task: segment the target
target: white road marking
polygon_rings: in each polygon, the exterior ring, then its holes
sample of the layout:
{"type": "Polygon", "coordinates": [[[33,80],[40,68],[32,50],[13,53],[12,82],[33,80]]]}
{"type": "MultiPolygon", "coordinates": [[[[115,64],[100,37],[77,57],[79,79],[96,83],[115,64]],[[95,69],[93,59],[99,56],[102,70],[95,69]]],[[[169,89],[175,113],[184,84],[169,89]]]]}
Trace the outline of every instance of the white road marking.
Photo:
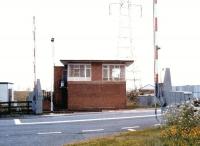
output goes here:
{"type": "MultiPolygon", "coordinates": [[[[141,113],[142,111],[142,113],[146,112],[155,111],[152,109],[148,110],[147,108],[147,110],[144,109],[140,110],[121,110],[115,111],[117,110],[110,110],[105,112],[114,113],[141,113]]],[[[161,110],[157,110],[157,112],[161,112],[161,110]]]]}
{"type": "Polygon", "coordinates": [[[15,125],[20,125],[21,123],[22,122],[18,119],[14,119],[15,125]]]}
{"type": "Polygon", "coordinates": [[[85,113],[87,112],[82,113],[76,112],[72,112],[74,113],[62,113],[64,114],[56,113],[52,113],[44,115],[41,116],[48,117],[57,117],[62,116],[73,117],[78,115],[82,115],[91,114],[89,115],[94,114],[98,114],[101,112],[93,112],[85,113]]]}
{"type": "Polygon", "coordinates": [[[122,130],[125,129],[130,129],[139,128],[141,126],[135,126],[131,127],[125,127],[121,128],[122,130]]]}
{"type": "Polygon", "coordinates": [[[137,131],[134,129],[126,129],[129,131],[137,131]]]}
{"type": "Polygon", "coordinates": [[[160,124],[154,124],[155,127],[160,126],[162,125],[160,124]]]}
{"type": "Polygon", "coordinates": [[[54,114],[50,113],[52,114],[43,115],[41,116],[48,117],[53,117],[66,116],[71,115],[69,114],[54,114]]]}
{"type": "MultiPolygon", "coordinates": [[[[141,116],[132,116],[120,117],[104,118],[88,119],[71,120],[59,121],[54,121],[38,122],[29,122],[23,123],[19,121],[20,122],[14,123],[17,125],[35,125],[50,124],[56,124],[67,123],[71,123],[84,122],[99,121],[115,120],[130,119],[145,118],[151,117],[155,117],[155,115],[145,115],[141,116]]],[[[159,117],[162,114],[158,114],[159,117]]]]}
{"type": "Polygon", "coordinates": [[[53,134],[61,134],[63,132],[40,132],[36,134],[40,135],[53,134]]]}
{"type": "Polygon", "coordinates": [[[83,133],[88,132],[94,132],[103,131],[105,129],[92,129],[90,130],[82,130],[83,133]]]}

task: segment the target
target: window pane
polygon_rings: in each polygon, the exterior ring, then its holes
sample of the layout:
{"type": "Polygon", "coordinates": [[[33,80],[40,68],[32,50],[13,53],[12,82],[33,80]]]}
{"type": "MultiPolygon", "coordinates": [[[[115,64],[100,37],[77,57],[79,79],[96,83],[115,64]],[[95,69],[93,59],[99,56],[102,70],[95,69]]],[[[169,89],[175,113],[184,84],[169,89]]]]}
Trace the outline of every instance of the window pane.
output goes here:
{"type": "Polygon", "coordinates": [[[102,67],[103,71],[103,80],[112,80],[110,81],[115,80],[125,80],[125,67],[124,65],[114,64],[109,64],[105,65],[105,63],[102,67]]]}
{"type": "Polygon", "coordinates": [[[80,75],[80,70],[78,69],[74,69],[73,72],[73,77],[79,77],[80,75]]]}
{"type": "Polygon", "coordinates": [[[120,67],[120,80],[125,80],[125,67],[126,66],[122,65],[120,67]]]}
{"type": "Polygon", "coordinates": [[[103,76],[102,74],[103,80],[109,80],[109,65],[103,65],[103,76]]]}
{"type": "Polygon", "coordinates": [[[69,65],[69,77],[73,77],[73,65],[69,65]]]}
{"type": "Polygon", "coordinates": [[[80,65],[75,64],[74,63],[73,68],[78,69],[80,68],[80,65]]]}
{"type": "Polygon", "coordinates": [[[86,77],[90,77],[91,75],[90,76],[91,69],[86,69],[86,77]]]}
{"type": "Polygon", "coordinates": [[[91,65],[86,65],[86,68],[90,69],[91,67],[91,65]]]}
{"type": "Polygon", "coordinates": [[[112,71],[112,78],[115,78],[113,79],[118,78],[119,80],[120,76],[120,69],[118,68],[114,68],[112,71]]]}
{"type": "Polygon", "coordinates": [[[108,68],[108,65],[103,65],[103,68],[106,68],[104,69],[108,68]]]}
{"type": "Polygon", "coordinates": [[[73,64],[69,65],[69,77],[79,77],[80,71],[79,67],[80,69],[79,65],[76,65],[73,64]]]}
{"type": "Polygon", "coordinates": [[[91,65],[89,64],[69,64],[68,66],[68,70],[69,80],[76,81],[81,81],[90,80],[91,74],[91,65]]]}
{"type": "Polygon", "coordinates": [[[112,80],[112,74],[114,66],[115,65],[110,65],[109,68],[110,69],[109,76],[109,80],[112,80]]]}
{"type": "Polygon", "coordinates": [[[120,68],[120,66],[119,65],[115,65],[114,68],[120,68]]]}
{"type": "Polygon", "coordinates": [[[84,65],[80,65],[80,77],[85,77],[85,66],[84,65]]]}
{"type": "Polygon", "coordinates": [[[103,80],[108,80],[108,70],[109,69],[105,68],[103,70],[103,80]]]}

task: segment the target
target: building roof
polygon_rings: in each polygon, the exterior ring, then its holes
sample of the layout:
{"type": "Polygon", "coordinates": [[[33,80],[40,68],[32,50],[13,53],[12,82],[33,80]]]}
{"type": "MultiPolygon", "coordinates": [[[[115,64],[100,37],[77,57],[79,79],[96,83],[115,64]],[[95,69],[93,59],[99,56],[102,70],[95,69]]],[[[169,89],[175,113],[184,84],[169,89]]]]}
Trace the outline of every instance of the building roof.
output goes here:
{"type": "Polygon", "coordinates": [[[77,60],[74,59],[70,60],[60,60],[62,64],[67,65],[65,64],[74,63],[91,63],[95,62],[104,63],[124,63],[128,65],[132,64],[134,61],[135,60],[119,60],[113,59],[112,61],[112,59],[98,60],[83,60],[85,59],[77,60]]]}
{"type": "Polygon", "coordinates": [[[0,84],[12,84],[14,83],[8,82],[0,82],[0,84]]]}
{"type": "Polygon", "coordinates": [[[140,88],[143,90],[154,90],[155,88],[153,85],[149,84],[146,85],[140,88]]]}

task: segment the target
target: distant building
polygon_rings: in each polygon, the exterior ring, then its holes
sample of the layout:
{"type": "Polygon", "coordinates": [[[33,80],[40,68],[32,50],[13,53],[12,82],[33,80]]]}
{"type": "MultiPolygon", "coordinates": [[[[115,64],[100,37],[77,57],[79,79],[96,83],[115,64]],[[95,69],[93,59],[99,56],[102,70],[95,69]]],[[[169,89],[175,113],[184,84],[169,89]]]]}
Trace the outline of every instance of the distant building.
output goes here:
{"type": "Polygon", "coordinates": [[[186,85],[182,86],[174,86],[173,89],[175,91],[182,91],[191,92],[193,97],[198,98],[200,99],[200,85],[186,85]]]}
{"type": "Polygon", "coordinates": [[[0,82],[0,102],[7,102],[15,100],[14,99],[13,87],[13,83],[5,82],[0,82]]]}
{"type": "Polygon", "coordinates": [[[80,110],[108,109],[118,109],[126,107],[126,91],[125,70],[126,66],[127,66],[134,62],[131,60],[60,60],[64,66],[56,66],[54,69],[54,105],[55,109],[59,109],[80,110]]]}
{"type": "Polygon", "coordinates": [[[139,89],[140,94],[143,95],[149,95],[147,96],[151,95],[155,95],[154,94],[155,87],[153,85],[149,84],[148,84],[144,86],[139,89]]]}

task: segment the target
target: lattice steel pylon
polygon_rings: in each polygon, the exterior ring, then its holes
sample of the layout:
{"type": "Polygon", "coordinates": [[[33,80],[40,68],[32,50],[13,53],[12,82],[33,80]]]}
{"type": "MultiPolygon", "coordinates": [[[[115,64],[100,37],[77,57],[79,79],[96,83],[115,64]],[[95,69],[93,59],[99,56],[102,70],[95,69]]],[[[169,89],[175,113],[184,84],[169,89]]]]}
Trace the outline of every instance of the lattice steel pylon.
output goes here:
{"type": "Polygon", "coordinates": [[[116,3],[110,3],[109,8],[109,13],[111,16],[112,8],[113,6],[118,7],[119,11],[119,29],[117,41],[117,48],[116,57],[120,59],[127,59],[134,60],[134,64],[131,65],[127,71],[131,73],[131,78],[125,80],[130,80],[128,81],[133,82],[133,88],[134,90],[138,89],[138,87],[137,85],[141,86],[141,79],[137,77],[136,73],[138,70],[138,68],[136,72],[136,55],[134,52],[133,41],[133,33],[132,35],[133,30],[132,25],[133,27],[132,19],[133,21],[132,11],[133,7],[137,7],[140,8],[140,17],[142,17],[142,5],[133,3],[134,0],[120,0],[116,3]],[[139,83],[136,83],[137,82],[139,83]]]}
{"type": "Polygon", "coordinates": [[[112,6],[119,6],[119,30],[117,46],[117,55],[115,55],[119,58],[127,59],[134,59],[133,46],[132,26],[132,18],[131,11],[132,7],[140,7],[141,15],[142,17],[142,5],[134,4],[130,1],[132,0],[121,0],[117,3],[111,3],[109,6],[109,14],[111,14],[112,10],[112,6]]]}

